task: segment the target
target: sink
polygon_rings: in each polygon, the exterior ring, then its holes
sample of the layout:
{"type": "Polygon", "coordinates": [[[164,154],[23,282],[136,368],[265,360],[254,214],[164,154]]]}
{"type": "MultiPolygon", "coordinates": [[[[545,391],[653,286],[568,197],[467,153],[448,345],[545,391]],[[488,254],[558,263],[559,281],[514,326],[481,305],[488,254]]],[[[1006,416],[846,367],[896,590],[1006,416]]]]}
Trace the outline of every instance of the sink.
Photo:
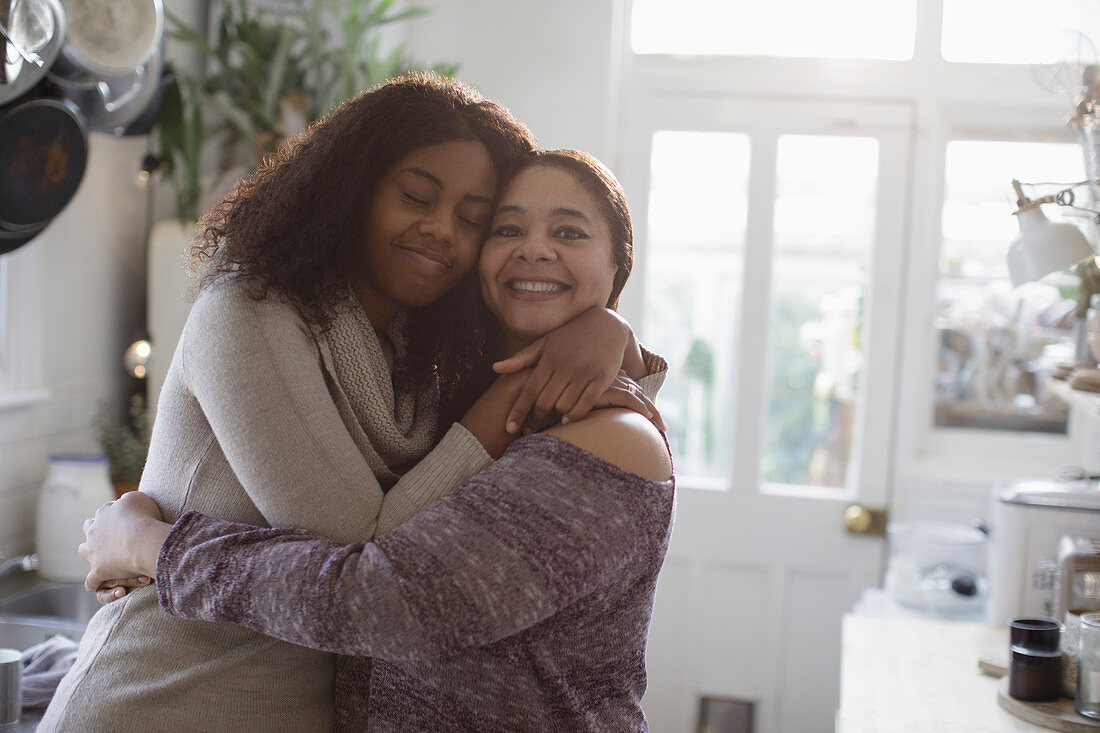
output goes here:
{"type": "Polygon", "coordinates": [[[40,581],[31,587],[0,598],[0,616],[39,617],[48,617],[52,619],[62,619],[82,625],[86,624],[100,607],[94,595],[86,591],[81,584],[40,581]]]}
{"type": "Polygon", "coordinates": [[[13,648],[23,651],[32,646],[53,637],[57,634],[62,634],[78,642],[85,631],[85,625],[60,619],[30,618],[0,616],[0,647],[13,648]]]}
{"type": "MultiPolygon", "coordinates": [[[[80,640],[85,630],[87,622],[100,607],[93,594],[85,591],[80,583],[59,583],[43,580],[30,572],[0,579],[0,647],[14,648],[23,651],[60,633],[76,641],[80,640]]],[[[0,729],[4,733],[33,733],[44,713],[44,708],[23,708],[20,722],[0,729]]]]}

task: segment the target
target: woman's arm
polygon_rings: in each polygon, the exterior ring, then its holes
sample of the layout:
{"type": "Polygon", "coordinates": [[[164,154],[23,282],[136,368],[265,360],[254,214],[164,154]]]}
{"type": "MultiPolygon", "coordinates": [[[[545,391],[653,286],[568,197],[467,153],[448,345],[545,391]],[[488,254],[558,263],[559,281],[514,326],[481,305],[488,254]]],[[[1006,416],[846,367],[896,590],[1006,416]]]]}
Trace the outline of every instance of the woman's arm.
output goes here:
{"type": "Polygon", "coordinates": [[[663,359],[641,348],[628,322],[612,309],[593,307],[559,328],[508,358],[493,365],[495,370],[506,374],[528,367],[535,367],[507,417],[507,430],[516,433],[530,412],[530,422],[540,424],[553,410],[564,416],[566,422],[581,420],[596,404],[607,404],[602,398],[621,370],[642,386],[645,398],[643,408],[632,401],[617,401],[612,404],[643,412],[660,422],[660,417],[652,403],[663,380],[667,365],[663,359]],[[651,379],[659,373],[659,380],[651,379]]]}
{"type": "MultiPolygon", "coordinates": [[[[502,459],[377,543],[342,546],[296,530],[254,528],[188,512],[165,539],[156,567],[162,607],[171,614],[185,618],[236,623],[288,641],[329,651],[404,661],[438,657],[505,638],[535,624],[617,577],[644,552],[659,564],[659,545],[666,541],[672,501],[671,487],[649,482],[601,460],[563,440],[541,434],[518,441],[502,459]]],[[[88,545],[110,552],[120,541],[112,535],[108,507],[91,525],[88,545]]],[[[160,524],[161,535],[145,538],[145,551],[165,534],[160,524]]]]}
{"type": "Polygon", "coordinates": [[[342,421],[329,392],[312,332],[290,304],[280,302],[274,293],[262,301],[251,300],[240,288],[228,285],[206,290],[194,305],[180,345],[184,377],[238,479],[269,525],[301,527],[344,542],[372,538],[381,526],[393,528],[415,515],[420,509],[488,464],[490,458],[477,440],[460,426],[454,426],[437,447],[385,494],[342,421]]]}

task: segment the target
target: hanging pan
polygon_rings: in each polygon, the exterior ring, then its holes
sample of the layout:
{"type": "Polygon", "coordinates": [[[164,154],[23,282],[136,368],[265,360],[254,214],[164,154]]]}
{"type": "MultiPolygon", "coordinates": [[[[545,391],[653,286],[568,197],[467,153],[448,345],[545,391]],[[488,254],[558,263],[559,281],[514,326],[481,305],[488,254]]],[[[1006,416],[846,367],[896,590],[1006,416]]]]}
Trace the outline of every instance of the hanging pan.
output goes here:
{"type": "Polygon", "coordinates": [[[64,42],[66,31],[65,14],[58,0],[0,0],[0,7],[10,2],[6,14],[0,11],[0,105],[14,101],[36,86],[58,58],[64,42]]]}
{"type": "Polygon", "coordinates": [[[86,130],[80,117],[62,100],[40,96],[0,108],[0,254],[8,252],[32,239],[69,203],[78,188],[86,167],[88,149],[86,130]]]}

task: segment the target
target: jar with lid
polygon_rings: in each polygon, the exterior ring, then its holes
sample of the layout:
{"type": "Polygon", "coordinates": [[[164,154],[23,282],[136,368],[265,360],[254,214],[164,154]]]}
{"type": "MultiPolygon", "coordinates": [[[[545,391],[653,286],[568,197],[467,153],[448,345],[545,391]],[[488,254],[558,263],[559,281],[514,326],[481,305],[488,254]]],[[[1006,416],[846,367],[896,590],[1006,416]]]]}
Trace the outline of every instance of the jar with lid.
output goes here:
{"type": "Polygon", "coordinates": [[[103,504],[115,498],[109,475],[108,459],[103,455],[96,453],[67,453],[50,456],[47,474],[38,500],[36,526],[36,550],[39,556],[39,574],[46,579],[64,582],[81,582],[88,572],[88,565],[78,554],[77,548],[84,539],[82,524],[103,504]]]}
{"type": "Polygon", "coordinates": [[[1087,613],[1080,616],[1080,623],[1078,645],[1078,671],[1075,707],[1078,713],[1093,718],[1100,719],[1100,613],[1087,613]]]}

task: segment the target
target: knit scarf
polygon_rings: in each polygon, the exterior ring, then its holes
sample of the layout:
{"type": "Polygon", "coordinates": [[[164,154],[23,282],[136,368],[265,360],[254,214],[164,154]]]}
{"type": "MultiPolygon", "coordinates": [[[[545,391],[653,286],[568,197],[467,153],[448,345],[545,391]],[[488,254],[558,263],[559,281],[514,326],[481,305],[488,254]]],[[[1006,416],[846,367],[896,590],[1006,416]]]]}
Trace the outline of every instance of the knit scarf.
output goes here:
{"type": "Polygon", "coordinates": [[[408,467],[418,462],[430,451],[436,439],[438,422],[437,397],[434,390],[424,389],[419,392],[409,385],[394,384],[395,367],[407,357],[409,345],[403,329],[409,317],[402,310],[382,332],[376,332],[350,288],[347,297],[339,306],[328,330],[319,336],[323,356],[335,380],[330,386],[343,421],[383,488],[391,486],[408,467]]]}

